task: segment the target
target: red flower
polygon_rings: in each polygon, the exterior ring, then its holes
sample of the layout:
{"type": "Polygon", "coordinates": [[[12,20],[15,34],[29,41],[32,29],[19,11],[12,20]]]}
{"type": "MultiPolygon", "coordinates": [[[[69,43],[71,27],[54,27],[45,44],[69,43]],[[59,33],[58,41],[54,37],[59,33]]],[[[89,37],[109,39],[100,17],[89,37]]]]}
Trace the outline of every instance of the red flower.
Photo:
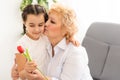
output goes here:
{"type": "Polygon", "coordinates": [[[21,53],[24,53],[24,48],[23,50],[22,46],[17,46],[17,50],[21,53]]]}

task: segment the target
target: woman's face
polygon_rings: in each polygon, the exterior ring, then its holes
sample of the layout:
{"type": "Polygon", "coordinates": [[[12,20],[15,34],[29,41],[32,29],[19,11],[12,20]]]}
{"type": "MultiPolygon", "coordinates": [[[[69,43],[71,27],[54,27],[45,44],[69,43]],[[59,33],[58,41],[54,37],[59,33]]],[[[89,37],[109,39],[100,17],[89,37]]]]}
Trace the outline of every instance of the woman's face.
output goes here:
{"type": "Polygon", "coordinates": [[[44,31],[44,27],[45,21],[44,23],[45,19],[44,21],[44,15],[42,14],[36,15],[32,14],[28,14],[30,15],[27,15],[27,19],[24,23],[26,27],[26,33],[30,38],[34,40],[38,40],[40,36],[44,31]]]}
{"type": "Polygon", "coordinates": [[[57,38],[58,39],[63,37],[62,32],[62,25],[61,27],[62,23],[61,25],[61,19],[60,15],[56,14],[58,13],[52,12],[49,14],[49,18],[47,22],[46,23],[45,31],[44,34],[45,32],[45,36],[46,34],[49,39],[53,39],[57,38]]]}

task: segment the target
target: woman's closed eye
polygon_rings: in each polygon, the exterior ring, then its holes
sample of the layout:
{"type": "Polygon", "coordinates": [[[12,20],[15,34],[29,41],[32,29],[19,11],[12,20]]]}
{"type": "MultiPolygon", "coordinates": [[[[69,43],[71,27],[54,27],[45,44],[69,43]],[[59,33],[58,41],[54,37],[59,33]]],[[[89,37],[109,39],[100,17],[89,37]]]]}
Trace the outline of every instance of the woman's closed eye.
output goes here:
{"type": "Polygon", "coordinates": [[[56,24],[56,22],[52,20],[50,20],[51,23],[56,24]]]}

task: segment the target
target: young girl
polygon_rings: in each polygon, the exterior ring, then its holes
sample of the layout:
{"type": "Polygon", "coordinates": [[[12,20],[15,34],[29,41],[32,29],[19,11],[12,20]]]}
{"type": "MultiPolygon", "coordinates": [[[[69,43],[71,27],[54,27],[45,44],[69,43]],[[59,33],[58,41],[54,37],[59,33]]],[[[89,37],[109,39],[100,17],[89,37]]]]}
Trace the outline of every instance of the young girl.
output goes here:
{"type": "MultiPolygon", "coordinates": [[[[45,57],[46,50],[46,46],[48,42],[46,37],[43,35],[45,22],[47,21],[48,17],[47,13],[44,7],[43,7],[39,5],[28,5],[23,11],[22,15],[23,23],[24,33],[25,33],[21,39],[17,42],[16,50],[17,50],[17,46],[19,46],[19,45],[25,48],[24,49],[28,48],[27,49],[29,50],[30,54],[30,55],[35,62],[39,65],[38,68],[42,69],[40,68],[44,65],[42,64],[41,64],[45,58],[46,56],[45,57]],[[40,57],[41,56],[43,57],[40,57]]],[[[19,78],[19,74],[16,69],[16,64],[14,64],[12,71],[12,76],[13,80],[17,80],[15,79],[19,78]]],[[[17,53],[18,53],[18,51],[14,52],[17,53]]]]}

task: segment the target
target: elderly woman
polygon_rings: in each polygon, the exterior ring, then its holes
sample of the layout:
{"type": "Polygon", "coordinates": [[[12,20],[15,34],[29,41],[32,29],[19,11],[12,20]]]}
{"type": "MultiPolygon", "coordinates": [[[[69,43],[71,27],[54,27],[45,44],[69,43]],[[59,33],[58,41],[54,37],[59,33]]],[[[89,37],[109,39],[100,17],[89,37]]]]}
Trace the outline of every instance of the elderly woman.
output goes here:
{"type": "Polygon", "coordinates": [[[49,61],[42,62],[48,64],[45,66],[43,66],[47,69],[42,73],[46,73],[43,77],[43,74],[34,66],[36,66],[35,62],[28,62],[25,67],[26,75],[27,75],[26,77],[31,80],[93,80],[90,74],[89,68],[88,65],[88,58],[87,54],[85,50],[82,46],[77,47],[72,44],[71,42],[67,43],[67,39],[71,37],[77,30],[77,28],[75,22],[75,17],[76,17],[74,13],[71,9],[64,7],[61,5],[55,4],[57,5],[52,6],[50,10],[49,11],[49,18],[47,22],[46,21],[45,33],[47,36],[51,44],[50,43],[47,47],[47,55],[46,60],[48,60],[49,61]],[[45,78],[46,76],[47,78],[47,79],[45,78]]]}

